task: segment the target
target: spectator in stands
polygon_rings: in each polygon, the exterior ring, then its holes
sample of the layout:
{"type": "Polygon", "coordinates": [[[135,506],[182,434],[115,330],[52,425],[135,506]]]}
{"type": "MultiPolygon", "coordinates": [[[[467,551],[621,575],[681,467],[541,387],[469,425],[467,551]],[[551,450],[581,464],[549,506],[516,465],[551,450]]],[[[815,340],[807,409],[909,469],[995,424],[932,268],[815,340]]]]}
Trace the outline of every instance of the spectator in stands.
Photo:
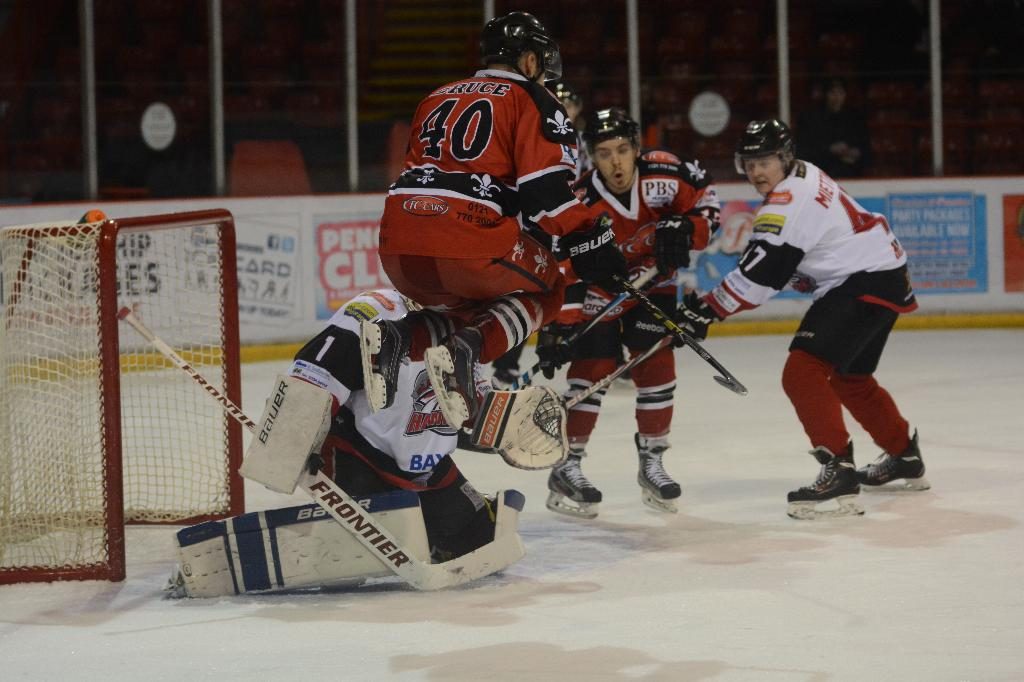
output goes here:
{"type": "Polygon", "coordinates": [[[824,82],[821,108],[811,112],[801,119],[798,125],[801,141],[800,156],[816,165],[833,178],[861,177],[869,163],[870,149],[866,124],[862,113],[848,107],[848,91],[846,82],[840,78],[832,78],[824,82]]]}

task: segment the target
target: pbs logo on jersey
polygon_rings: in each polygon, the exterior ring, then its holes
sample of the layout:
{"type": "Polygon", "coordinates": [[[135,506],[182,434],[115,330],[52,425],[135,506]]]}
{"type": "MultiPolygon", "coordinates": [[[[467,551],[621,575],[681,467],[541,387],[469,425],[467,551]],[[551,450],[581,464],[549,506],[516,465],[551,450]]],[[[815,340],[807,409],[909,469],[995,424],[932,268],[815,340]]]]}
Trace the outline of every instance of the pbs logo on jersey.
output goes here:
{"type": "Polygon", "coordinates": [[[662,177],[657,178],[641,179],[641,192],[646,205],[653,208],[668,206],[674,199],[678,192],[679,186],[679,180],[662,177]]]}

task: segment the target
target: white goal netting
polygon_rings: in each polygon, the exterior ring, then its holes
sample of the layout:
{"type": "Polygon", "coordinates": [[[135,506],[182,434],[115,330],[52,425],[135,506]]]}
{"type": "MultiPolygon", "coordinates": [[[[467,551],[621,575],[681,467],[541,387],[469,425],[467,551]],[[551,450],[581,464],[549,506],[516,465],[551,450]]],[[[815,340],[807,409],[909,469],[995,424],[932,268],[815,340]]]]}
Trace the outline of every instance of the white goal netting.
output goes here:
{"type": "Polygon", "coordinates": [[[109,563],[111,552],[123,554],[123,522],[173,522],[228,515],[239,510],[240,485],[233,491],[232,423],[191,379],[156,353],[131,327],[116,320],[117,310],[126,305],[223,393],[230,394],[228,379],[237,380],[237,320],[237,309],[225,311],[225,287],[234,287],[234,254],[227,260],[225,228],[233,228],[229,221],[179,225],[144,219],[85,224],[41,225],[0,229],[0,288],[3,304],[0,322],[0,519],[0,582],[6,572],[38,571],[64,578],[109,563]]]}

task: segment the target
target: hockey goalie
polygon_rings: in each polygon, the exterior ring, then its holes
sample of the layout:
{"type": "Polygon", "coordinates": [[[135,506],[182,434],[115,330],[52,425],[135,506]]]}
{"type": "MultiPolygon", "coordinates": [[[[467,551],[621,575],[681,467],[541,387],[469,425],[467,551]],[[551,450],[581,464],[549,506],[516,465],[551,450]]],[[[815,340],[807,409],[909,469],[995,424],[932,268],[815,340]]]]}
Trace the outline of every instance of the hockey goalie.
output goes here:
{"type": "Polygon", "coordinates": [[[373,413],[364,392],[358,327],[363,320],[402,318],[415,304],[389,288],[361,293],[334,314],[325,329],[300,349],[285,375],[279,376],[245,456],[241,474],[279,492],[290,493],[308,472],[331,462],[334,480],[357,504],[336,507],[344,524],[316,503],[241,515],[225,521],[207,522],[178,531],[176,539],[181,559],[169,587],[176,596],[203,597],[357,584],[367,579],[399,574],[402,566],[445,567],[464,576],[480,577],[500,571],[525,556],[517,525],[525,497],[513,489],[490,495],[476,491],[450,456],[456,447],[501,455],[509,465],[526,469],[546,469],[564,460],[567,451],[564,408],[552,389],[535,387],[519,391],[493,391],[488,381],[478,375],[478,389],[483,406],[472,430],[451,428],[444,418],[422,362],[404,361],[398,370],[398,391],[393,405],[373,413]]]}

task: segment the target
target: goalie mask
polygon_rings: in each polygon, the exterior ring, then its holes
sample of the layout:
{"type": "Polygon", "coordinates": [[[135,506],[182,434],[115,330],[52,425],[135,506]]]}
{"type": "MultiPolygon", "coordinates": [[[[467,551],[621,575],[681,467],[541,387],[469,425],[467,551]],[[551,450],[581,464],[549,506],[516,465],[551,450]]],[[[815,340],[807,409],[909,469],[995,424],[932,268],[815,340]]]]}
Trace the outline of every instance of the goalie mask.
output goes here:
{"type": "Polygon", "coordinates": [[[734,157],[735,167],[738,173],[745,176],[744,162],[748,159],[759,158],[774,155],[778,155],[782,163],[784,171],[788,174],[792,167],[795,157],[795,142],[791,131],[787,125],[777,119],[751,121],[747,126],[737,144],[734,157]]]}
{"type": "Polygon", "coordinates": [[[481,57],[484,65],[499,63],[515,66],[523,52],[533,52],[537,56],[545,81],[558,80],[562,74],[562,60],[558,46],[545,27],[533,15],[523,12],[512,12],[503,16],[494,18],[486,24],[482,32],[480,45],[481,57]]]}
{"type": "Polygon", "coordinates": [[[624,109],[614,107],[595,111],[587,116],[583,137],[589,153],[594,154],[594,150],[597,144],[610,139],[621,138],[628,140],[635,148],[639,150],[639,126],[624,109]]]}

